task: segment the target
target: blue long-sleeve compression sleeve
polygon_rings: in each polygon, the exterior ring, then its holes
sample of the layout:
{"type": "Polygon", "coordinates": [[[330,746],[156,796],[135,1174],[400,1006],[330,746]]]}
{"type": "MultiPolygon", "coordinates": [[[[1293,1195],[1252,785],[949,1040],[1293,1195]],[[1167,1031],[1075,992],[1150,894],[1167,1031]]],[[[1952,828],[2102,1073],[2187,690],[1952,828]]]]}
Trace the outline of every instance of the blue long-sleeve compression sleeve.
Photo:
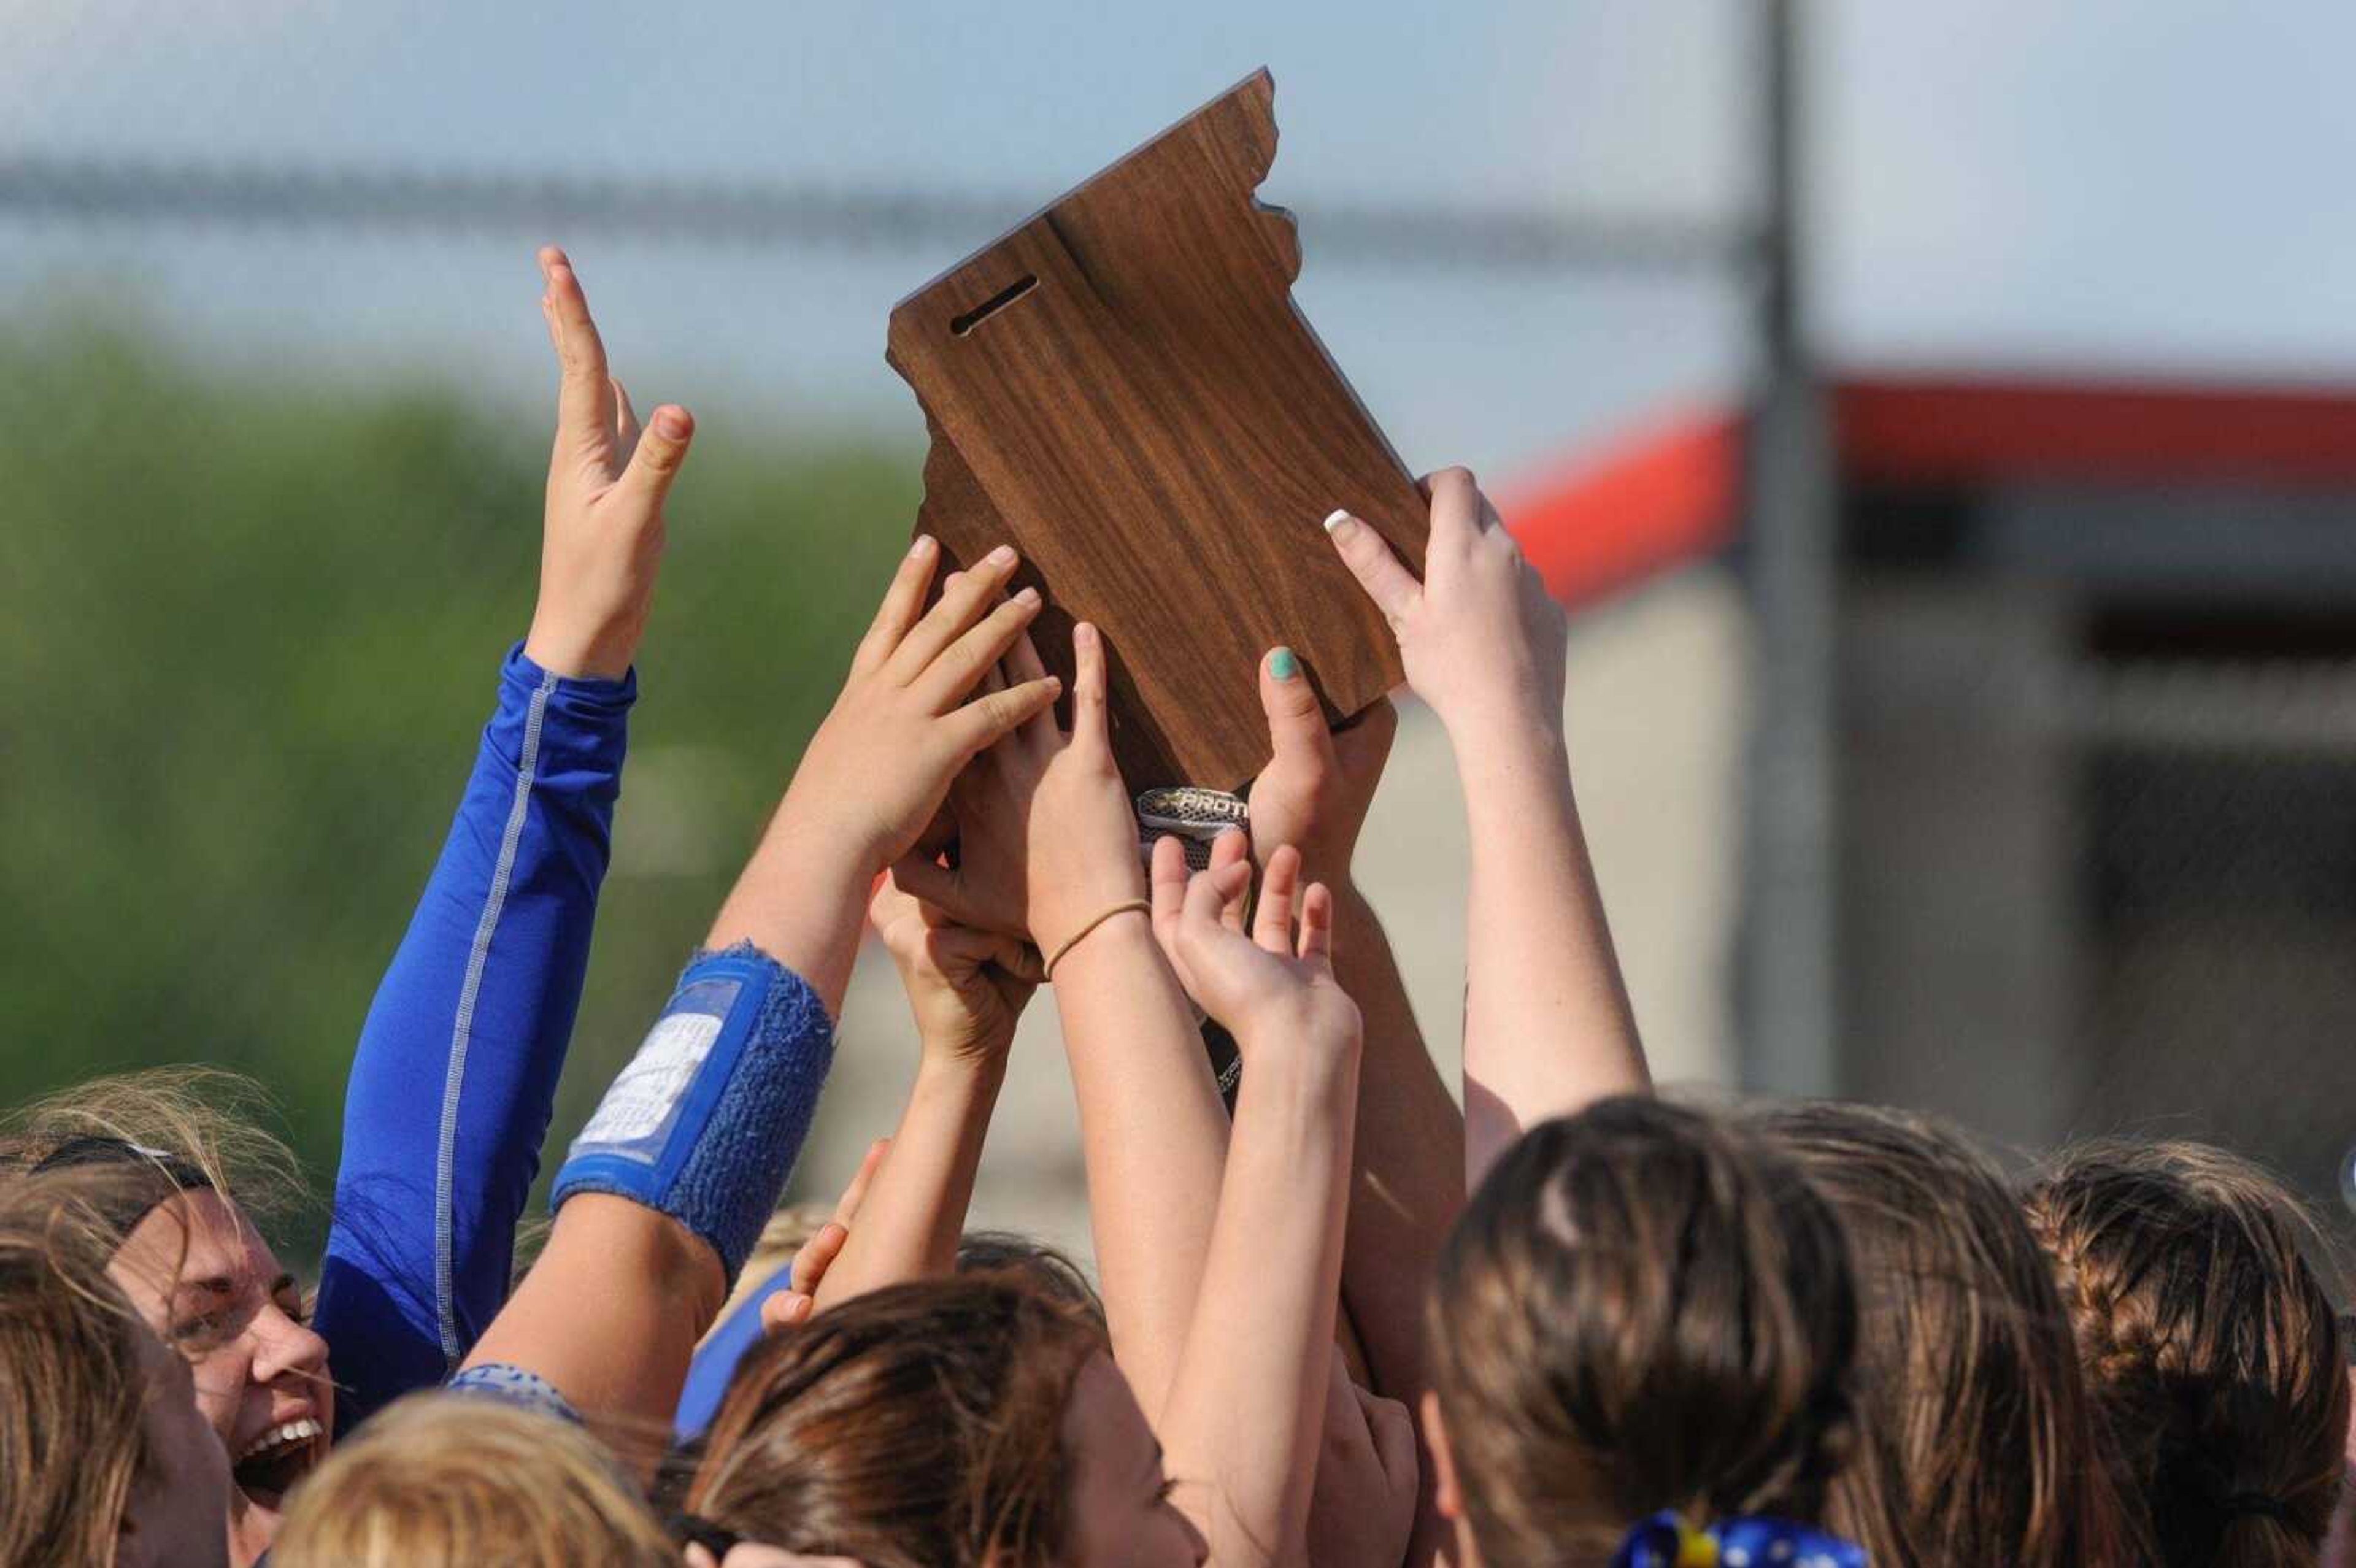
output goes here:
{"type": "Polygon", "coordinates": [[[560,679],[524,657],[519,645],[502,667],[498,702],[446,844],[363,1027],[348,1088],[343,1148],[316,1323],[329,1345],[341,1422],[348,1425],[403,1392],[441,1382],[507,1298],[515,1228],[532,1184],[582,988],[635,691],[635,675],[619,681],[560,679]]]}

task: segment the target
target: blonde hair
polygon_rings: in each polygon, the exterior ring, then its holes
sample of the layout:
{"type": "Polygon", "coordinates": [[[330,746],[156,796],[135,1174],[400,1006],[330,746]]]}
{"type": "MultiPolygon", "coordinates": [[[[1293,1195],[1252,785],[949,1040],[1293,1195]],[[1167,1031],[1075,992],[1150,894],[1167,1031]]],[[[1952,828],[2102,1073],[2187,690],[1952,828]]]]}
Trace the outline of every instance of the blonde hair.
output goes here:
{"type": "Polygon", "coordinates": [[[0,1562],[59,1568],[107,1568],[115,1562],[119,1530],[135,1482],[151,1462],[145,1422],[127,1418],[157,1392],[141,1361],[138,1336],[149,1333],[105,1272],[117,1235],[105,1215],[109,1187],[122,1182],[122,1173],[76,1170],[29,1178],[0,1188],[0,1562]]]}
{"type": "Polygon", "coordinates": [[[294,1493],[271,1554],[275,1568],[562,1568],[584,1563],[626,1568],[675,1568],[680,1558],[646,1501],[606,1451],[579,1427],[481,1395],[423,1392],[398,1400],[346,1442],[294,1493]]]}
{"type": "Polygon", "coordinates": [[[192,1167],[241,1213],[256,1221],[284,1219],[303,1208],[309,1198],[299,1163],[284,1142],[268,1129],[277,1118],[274,1105],[263,1085],[247,1076],[210,1067],[181,1064],[87,1080],[27,1104],[0,1120],[0,1171],[22,1176],[74,1139],[102,1138],[127,1144],[162,1168],[168,1161],[192,1167]]]}

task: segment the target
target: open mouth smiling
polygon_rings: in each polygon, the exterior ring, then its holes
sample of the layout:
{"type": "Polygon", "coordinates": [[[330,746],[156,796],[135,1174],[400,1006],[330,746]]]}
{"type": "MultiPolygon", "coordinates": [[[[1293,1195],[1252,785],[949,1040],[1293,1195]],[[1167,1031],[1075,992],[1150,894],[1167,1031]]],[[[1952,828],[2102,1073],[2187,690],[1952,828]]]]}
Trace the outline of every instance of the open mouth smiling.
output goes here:
{"type": "Polygon", "coordinates": [[[282,1506],[285,1496],[318,1463],[325,1426],[316,1417],[305,1416],[284,1422],[266,1430],[236,1456],[231,1470],[236,1486],[253,1502],[274,1510],[282,1506]]]}

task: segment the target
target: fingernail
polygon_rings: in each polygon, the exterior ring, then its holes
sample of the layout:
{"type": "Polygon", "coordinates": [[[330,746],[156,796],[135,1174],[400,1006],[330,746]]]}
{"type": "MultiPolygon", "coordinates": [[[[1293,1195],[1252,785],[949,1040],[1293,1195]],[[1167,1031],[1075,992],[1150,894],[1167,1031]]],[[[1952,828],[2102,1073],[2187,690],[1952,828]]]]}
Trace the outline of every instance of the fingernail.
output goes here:
{"type": "Polygon", "coordinates": [[[1064,688],[1064,682],[1057,677],[1051,675],[1044,677],[1052,696],[1060,695],[1064,688]]]}
{"type": "Polygon", "coordinates": [[[1094,624],[1087,622],[1080,622],[1075,625],[1073,635],[1076,647],[1082,645],[1094,644],[1097,639],[1098,632],[1094,624]]]}
{"type": "Polygon", "coordinates": [[[1270,669],[1275,677],[1280,680],[1290,680],[1299,674],[1300,665],[1296,654],[1289,647],[1278,647],[1270,656],[1270,669]]]}
{"type": "Polygon", "coordinates": [[[908,554],[912,558],[924,555],[933,548],[936,542],[931,535],[919,533],[912,542],[908,554]]]}
{"type": "Polygon", "coordinates": [[[1347,525],[1354,524],[1357,521],[1346,509],[1336,508],[1323,519],[1323,527],[1331,536],[1347,525]]]}
{"type": "Polygon", "coordinates": [[[790,1321],[798,1324],[806,1321],[810,1316],[814,1307],[814,1297],[797,1295],[788,1310],[790,1321]]]}
{"type": "Polygon", "coordinates": [[[1016,552],[1011,546],[1001,545],[991,551],[986,559],[987,563],[994,567],[1005,567],[1012,564],[1016,558],[1016,552]]]}
{"type": "Polygon", "coordinates": [[[656,414],[655,423],[658,432],[669,440],[682,440],[686,438],[691,429],[691,421],[683,411],[667,408],[656,414]]]}
{"type": "Polygon", "coordinates": [[[1036,588],[1026,586],[1014,595],[1014,603],[1027,607],[1033,606],[1040,603],[1041,595],[1036,588]]]}

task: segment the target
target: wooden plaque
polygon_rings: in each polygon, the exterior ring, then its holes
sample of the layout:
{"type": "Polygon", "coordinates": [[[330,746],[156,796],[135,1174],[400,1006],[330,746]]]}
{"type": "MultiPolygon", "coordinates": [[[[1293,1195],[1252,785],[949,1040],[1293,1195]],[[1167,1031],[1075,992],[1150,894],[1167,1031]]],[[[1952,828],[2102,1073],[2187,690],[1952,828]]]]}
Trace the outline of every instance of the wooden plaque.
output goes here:
{"type": "Polygon", "coordinates": [[[1403,680],[1393,636],[1323,536],[1322,519],[1341,507],[1369,521],[1420,574],[1427,509],[1410,476],[1291,301],[1301,254],[1291,215],[1254,198],[1276,154],[1272,79],[1264,69],[896,304],[890,316],[887,359],[916,392],[932,436],[918,528],[937,536],[953,564],[1012,541],[1049,602],[1035,634],[1050,668],[1070,678],[1069,627],[1079,618],[1101,626],[1110,656],[1114,744],[1131,789],[1190,783],[1234,789],[1256,774],[1269,756],[1256,675],[1261,655],[1280,644],[1298,650],[1333,723],[1355,714],[1403,680]]]}

